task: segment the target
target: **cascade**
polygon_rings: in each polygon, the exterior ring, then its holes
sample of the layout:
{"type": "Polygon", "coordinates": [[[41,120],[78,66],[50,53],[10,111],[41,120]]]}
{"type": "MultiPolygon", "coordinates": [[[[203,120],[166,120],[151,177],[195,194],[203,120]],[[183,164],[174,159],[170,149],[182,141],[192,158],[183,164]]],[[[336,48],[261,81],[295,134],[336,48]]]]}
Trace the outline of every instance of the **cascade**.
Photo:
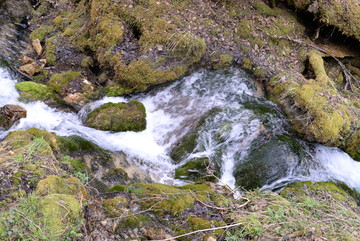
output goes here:
{"type": "MultiPolygon", "coordinates": [[[[21,120],[9,130],[0,132],[0,138],[5,138],[10,131],[23,130],[34,127],[47,130],[61,136],[78,135],[110,151],[122,151],[150,175],[154,181],[173,184],[183,184],[181,180],[174,180],[174,169],[195,157],[206,157],[221,167],[221,182],[230,186],[235,187],[234,170],[242,166],[249,155],[262,145],[275,136],[291,136],[288,132],[288,124],[276,105],[262,97],[256,97],[256,89],[250,78],[241,70],[233,69],[218,71],[201,71],[165,86],[157,87],[147,93],[136,94],[127,98],[121,97],[106,97],[102,99],[88,104],[77,114],[64,112],[52,108],[41,102],[22,103],[17,100],[19,95],[15,87],[17,80],[7,69],[0,67],[0,106],[7,104],[17,104],[23,106],[28,112],[27,117],[21,120]],[[88,112],[107,102],[126,102],[136,98],[145,105],[147,112],[147,130],[140,132],[130,132],[116,133],[92,129],[83,125],[83,120],[88,112]],[[188,132],[197,130],[197,144],[194,151],[181,160],[179,164],[174,164],[169,155],[170,151],[177,145],[188,132]]],[[[329,180],[340,181],[355,189],[360,190],[360,181],[358,177],[360,170],[360,164],[339,149],[306,142],[293,137],[300,145],[302,150],[305,154],[301,157],[290,157],[292,161],[287,163],[286,170],[279,176],[276,170],[269,180],[264,182],[263,189],[276,189],[280,188],[288,183],[307,180],[318,181],[325,181],[329,180]]]]}

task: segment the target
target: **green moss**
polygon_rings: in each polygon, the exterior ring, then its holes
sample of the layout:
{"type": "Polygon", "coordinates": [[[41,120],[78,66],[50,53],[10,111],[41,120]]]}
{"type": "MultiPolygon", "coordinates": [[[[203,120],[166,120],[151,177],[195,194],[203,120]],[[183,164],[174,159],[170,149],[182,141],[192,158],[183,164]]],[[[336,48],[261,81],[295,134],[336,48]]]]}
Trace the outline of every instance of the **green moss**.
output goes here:
{"type": "MultiPolygon", "coordinates": [[[[210,163],[207,157],[203,158],[197,158],[188,162],[184,165],[180,167],[175,170],[175,178],[180,179],[195,181],[215,181],[216,179],[215,177],[211,175],[211,171],[215,171],[216,172],[215,170],[210,170],[210,163]]],[[[218,176],[218,173],[212,173],[216,176],[218,176]]]]}
{"type": "Polygon", "coordinates": [[[71,240],[81,236],[80,230],[82,221],[81,210],[80,204],[74,197],[66,195],[54,195],[46,197],[38,197],[32,194],[24,197],[10,209],[6,211],[2,211],[0,215],[0,239],[5,241],[16,240],[71,240]]]}
{"type": "Polygon", "coordinates": [[[339,95],[336,90],[331,87],[310,79],[306,83],[298,84],[296,76],[293,77],[278,75],[270,81],[270,86],[274,86],[271,90],[271,99],[281,104],[285,111],[290,116],[295,114],[291,110],[291,104],[303,112],[302,116],[293,116],[291,121],[295,129],[302,134],[309,140],[334,145],[339,145],[343,137],[348,135],[350,129],[351,123],[354,118],[345,103],[340,98],[337,102],[332,101],[333,96],[337,96],[339,95]],[[312,121],[307,122],[304,119],[312,121]]]}
{"type": "Polygon", "coordinates": [[[62,16],[58,16],[54,18],[52,22],[53,22],[54,25],[61,29],[64,27],[64,17],[62,16]]]}
{"type": "Polygon", "coordinates": [[[45,43],[46,49],[46,54],[45,54],[48,66],[49,65],[55,65],[57,58],[56,51],[56,47],[60,42],[58,37],[55,36],[47,39],[46,40],[46,45],[45,43]]]}
{"type": "Polygon", "coordinates": [[[357,131],[352,132],[349,138],[346,140],[345,147],[346,152],[353,157],[356,161],[360,161],[360,147],[359,149],[360,143],[360,130],[355,130],[357,131]]]}
{"type": "Polygon", "coordinates": [[[241,20],[238,25],[237,30],[237,36],[242,39],[247,39],[251,37],[252,37],[252,33],[254,29],[254,27],[252,25],[252,21],[250,20],[241,20]]]}
{"type": "Polygon", "coordinates": [[[108,199],[104,201],[103,202],[103,206],[105,213],[107,216],[112,218],[119,217],[126,212],[127,212],[127,199],[124,197],[115,197],[117,198],[108,199]]]}
{"type": "Polygon", "coordinates": [[[316,183],[306,182],[301,182],[299,183],[292,184],[288,187],[284,188],[280,194],[284,197],[287,198],[295,197],[298,202],[304,202],[308,198],[309,194],[314,195],[318,195],[320,196],[326,193],[339,202],[345,203],[346,202],[353,206],[358,206],[353,200],[352,196],[341,187],[331,182],[320,182],[316,183]]]}
{"type": "Polygon", "coordinates": [[[253,69],[253,73],[255,77],[262,79],[266,77],[268,73],[268,71],[259,67],[257,67],[253,69]]]}
{"type": "Polygon", "coordinates": [[[144,105],[136,100],[132,100],[127,103],[107,103],[100,107],[94,110],[88,114],[86,123],[90,127],[102,130],[121,131],[143,131],[146,127],[146,113],[144,105]]]}
{"type": "Polygon", "coordinates": [[[185,62],[188,64],[192,64],[198,62],[202,58],[205,53],[206,49],[206,44],[204,40],[198,37],[189,34],[179,35],[181,34],[176,34],[169,40],[169,44],[168,42],[170,52],[173,56],[174,57],[179,59],[183,62],[185,62]]]}
{"type": "Polygon", "coordinates": [[[126,186],[122,185],[115,185],[117,186],[112,186],[114,187],[110,188],[110,192],[128,192],[128,188],[126,186]]]}
{"type": "Polygon", "coordinates": [[[33,31],[30,35],[30,39],[32,40],[39,39],[41,41],[43,41],[47,35],[53,32],[53,27],[51,26],[41,26],[33,31]]]}
{"type": "Polygon", "coordinates": [[[67,165],[74,170],[80,172],[84,172],[89,169],[88,168],[86,164],[82,161],[77,159],[72,158],[68,156],[63,156],[61,160],[61,162],[67,165]]]}
{"type": "Polygon", "coordinates": [[[316,80],[323,84],[327,84],[330,80],[325,70],[323,58],[322,58],[320,53],[318,51],[314,50],[310,52],[309,57],[309,62],[316,76],[316,80]]]}
{"type": "Polygon", "coordinates": [[[210,58],[212,59],[211,61],[215,63],[213,67],[213,69],[217,70],[220,69],[228,67],[230,67],[233,61],[233,57],[231,55],[227,54],[222,54],[217,52],[210,58]]]}
{"type": "Polygon", "coordinates": [[[82,76],[80,72],[68,71],[59,73],[53,75],[48,82],[48,87],[57,93],[62,93],[66,87],[70,84],[70,82],[75,80],[81,77],[82,76]]]}
{"type": "Polygon", "coordinates": [[[142,215],[136,215],[124,218],[123,218],[116,228],[118,230],[115,232],[119,232],[121,233],[123,228],[133,229],[145,226],[149,221],[149,217],[142,215]]]}
{"type": "Polygon", "coordinates": [[[43,216],[43,223],[46,224],[46,227],[49,233],[54,236],[54,240],[62,240],[62,239],[67,231],[79,229],[82,222],[82,208],[79,201],[74,197],[69,195],[59,194],[51,195],[41,198],[39,212],[41,212],[43,216]]]}
{"type": "Polygon", "coordinates": [[[237,187],[238,185],[247,190],[259,188],[272,182],[287,176],[292,166],[302,161],[304,154],[303,148],[297,140],[285,135],[283,136],[277,136],[266,143],[261,145],[260,147],[255,145],[250,153],[242,162],[242,164],[237,166],[234,172],[237,187]]]}
{"type": "MultiPolygon", "coordinates": [[[[144,208],[148,208],[152,206],[156,203],[158,203],[154,209],[155,212],[160,215],[165,214],[169,214],[177,216],[184,212],[187,208],[191,208],[195,203],[195,199],[189,191],[190,188],[180,188],[168,185],[157,183],[153,183],[149,184],[137,184],[133,186],[129,187],[129,192],[135,193],[140,197],[159,197],[159,195],[164,195],[164,198],[162,199],[153,198],[145,199],[141,206],[144,208]]],[[[197,198],[204,200],[204,196],[203,198],[200,194],[197,198]]]]}
{"type": "Polygon", "coordinates": [[[119,17],[118,17],[111,13],[110,13],[102,18],[101,17],[97,26],[96,33],[93,38],[94,43],[94,47],[110,47],[114,46],[122,41],[124,33],[124,27],[119,17]]]}
{"type": "Polygon", "coordinates": [[[33,80],[36,82],[44,82],[50,74],[50,71],[45,69],[42,69],[40,73],[34,76],[33,75],[33,80]]]}
{"type": "Polygon", "coordinates": [[[41,84],[30,81],[26,81],[18,83],[14,86],[20,91],[20,96],[19,100],[27,102],[29,101],[33,101],[42,100],[42,101],[52,99],[56,99],[56,98],[55,94],[51,91],[50,91],[46,85],[41,84]]]}
{"type": "Polygon", "coordinates": [[[93,65],[93,61],[91,57],[88,56],[88,57],[83,58],[82,62],[81,60],[81,66],[84,68],[88,68],[93,65]]]}
{"type": "Polygon", "coordinates": [[[250,59],[245,57],[246,58],[243,58],[242,68],[246,69],[247,70],[252,70],[253,63],[250,59]]]}
{"type": "Polygon", "coordinates": [[[105,91],[107,96],[120,96],[132,93],[133,91],[133,89],[131,88],[125,88],[121,86],[116,84],[111,84],[113,85],[108,85],[105,87],[105,91]]]}
{"type": "Polygon", "coordinates": [[[36,192],[37,195],[58,194],[76,195],[80,193],[79,192],[83,191],[81,187],[80,180],[74,177],[68,179],[64,179],[58,176],[53,175],[49,175],[46,179],[41,180],[38,184],[36,192]]]}
{"type": "Polygon", "coordinates": [[[271,8],[265,3],[261,0],[257,0],[253,5],[257,12],[258,12],[263,15],[268,16],[277,16],[279,14],[276,10],[271,8]]]}
{"type": "Polygon", "coordinates": [[[149,86],[158,84],[177,79],[184,74],[186,68],[176,68],[164,70],[158,69],[158,63],[149,61],[149,60],[140,59],[138,60],[132,61],[129,65],[125,65],[120,62],[114,67],[117,81],[123,85],[125,84],[125,88],[128,89],[132,88],[133,91],[145,91],[149,86]]]}
{"type": "Polygon", "coordinates": [[[207,229],[211,228],[211,222],[208,220],[202,218],[196,217],[190,216],[192,217],[188,217],[187,221],[192,230],[198,230],[207,229]]]}
{"type": "Polygon", "coordinates": [[[191,190],[199,192],[213,193],[215,192],[213,188],[212,188],[208,182],[204,182],[206,183],[198,184],[189,184],[179,187],[180,189],[187,190],[191,190]]]}

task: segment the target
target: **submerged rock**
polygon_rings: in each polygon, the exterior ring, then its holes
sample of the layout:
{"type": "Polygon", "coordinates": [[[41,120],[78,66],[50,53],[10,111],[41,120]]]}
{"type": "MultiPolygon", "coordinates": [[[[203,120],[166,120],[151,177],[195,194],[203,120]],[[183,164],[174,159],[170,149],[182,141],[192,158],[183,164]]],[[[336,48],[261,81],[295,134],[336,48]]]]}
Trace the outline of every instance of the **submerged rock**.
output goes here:
{"type": "Polygon", "coordinates": [[[27,114],[27,112],[23,107],[16,105],[6,105],[0,108],[0,128],[8,129],[17,121],[22,118],[26,118],[27,114]]]}
{"type": "Polygon", "coordinates": [[[255,150],[246,158],[240,163],[236,167],[234,174],[236,181],[236,185],[248,189],[258,188],[287,176],[292,167],[296,166],[301,160],[303,153],[301,145],[296,140],[286,136],[277,136],[276,138],[268,142],[259,148],[255,150]]]}
{"type": "Polygon", "coordinates": [[[144,105],[136,100],[132,100],[127,103],[107,103],[89,113],[87,117],[86,124],[90,127],[101,130],[121,132],[124,131],[134,131],[138,132],[146,129],[146,114],[144,105]]]}

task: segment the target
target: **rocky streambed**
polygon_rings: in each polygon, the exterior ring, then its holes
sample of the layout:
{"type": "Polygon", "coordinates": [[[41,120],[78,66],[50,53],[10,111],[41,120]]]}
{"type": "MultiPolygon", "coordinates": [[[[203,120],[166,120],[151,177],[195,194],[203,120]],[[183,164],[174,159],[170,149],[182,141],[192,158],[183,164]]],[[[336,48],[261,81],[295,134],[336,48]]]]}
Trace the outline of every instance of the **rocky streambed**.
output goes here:
{"type": "Polygon", "coordinates": [[[1,2],[4,21],[10,23],[11,31],[2,30],[8,38],[1,38],[3,48],[0,86],[3,91],[0,95],[2,128],[0,148],[1,194],[0,236],[5,240],[282,240],[358,240],[360,182],[358,157],[359,145],[359,92],[357,16],[359,5],[355,1],[331,2],[337,8],[332,8],[321,2],[307,3],[273,1],[269,3],[261,1],[119,1],[97,0],[89,1],[38,1],[1,2]],[[334,18],[334,10],[343,11],[348,18],[334,18]],[[309,14],[317,16],[311,27],[309,14]],[[22,39],[19,45],[10,45],[17,39],[22,39]],[[23,5],[21,13],[14,10],[23,5]],[[332,34],[326,35],[333,25],[332,34]]]}

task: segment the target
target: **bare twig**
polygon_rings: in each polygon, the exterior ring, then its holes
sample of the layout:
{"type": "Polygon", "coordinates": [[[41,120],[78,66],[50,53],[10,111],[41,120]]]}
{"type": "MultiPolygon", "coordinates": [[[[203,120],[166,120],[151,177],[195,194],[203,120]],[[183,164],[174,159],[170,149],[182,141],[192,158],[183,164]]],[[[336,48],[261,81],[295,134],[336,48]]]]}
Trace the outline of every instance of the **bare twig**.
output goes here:
{"type": "Polygon", "coordinates": [[[180,235],[173,237],[165,239],[157,240],[152,240],[155,241],[168,241],[176,239],[182,237],[187,236],[198,233],[202,232],[218,230],[219,229],[225,229],[233,227],[242,225],[244,223],[237,223],[233,224],[224,226],[211,228],[198,230],[191,232],[180,235]]]}

